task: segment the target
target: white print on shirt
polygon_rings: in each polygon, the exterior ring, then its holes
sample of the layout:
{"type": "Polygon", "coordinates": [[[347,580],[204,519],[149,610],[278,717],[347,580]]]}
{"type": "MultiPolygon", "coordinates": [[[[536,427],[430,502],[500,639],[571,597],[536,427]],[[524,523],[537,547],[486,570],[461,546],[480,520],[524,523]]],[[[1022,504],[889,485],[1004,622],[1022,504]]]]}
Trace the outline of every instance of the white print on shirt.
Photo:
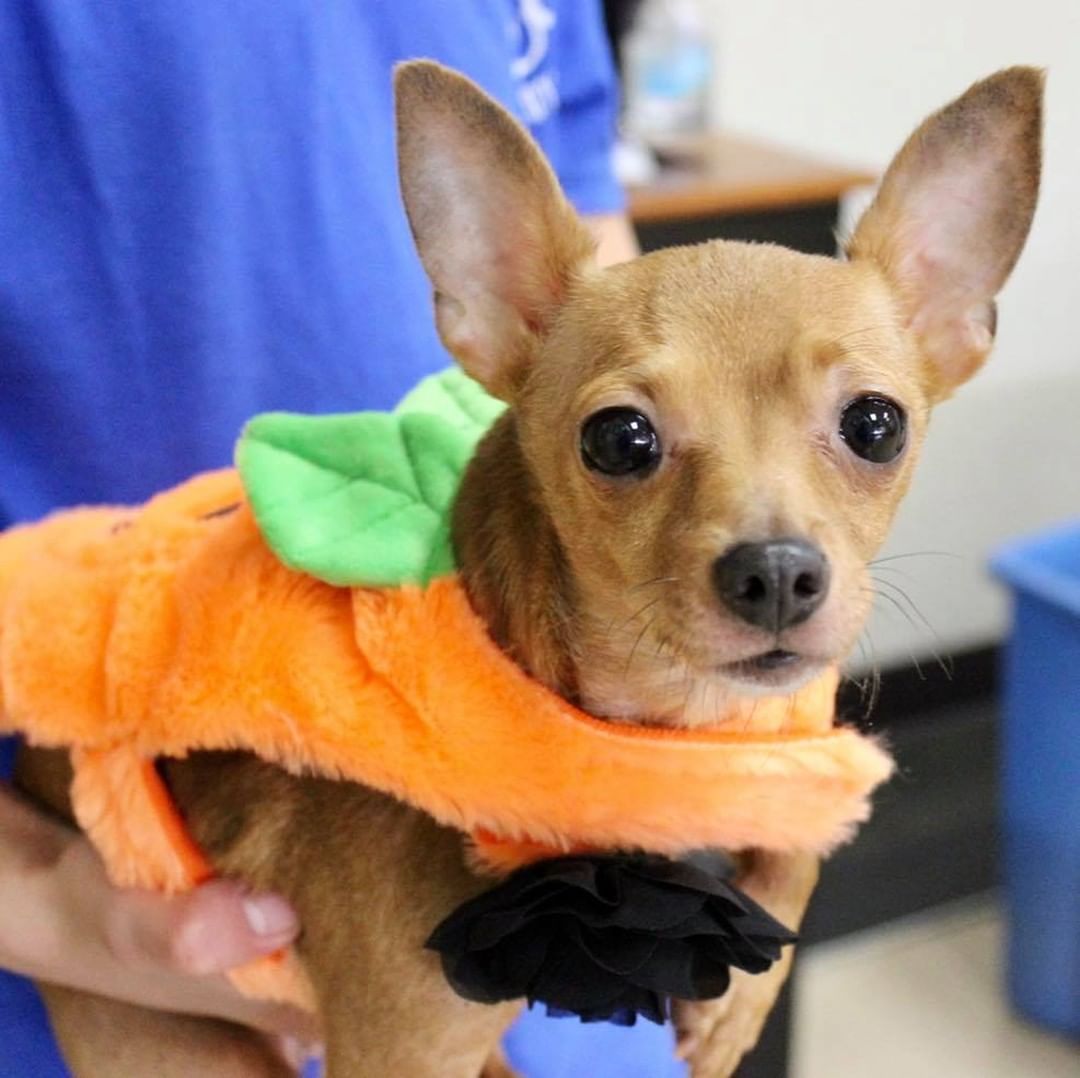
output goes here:
{"type": "Polygon", "coordinates": [[[549,118],[558,107],[560,100],[558,88],[550,71],[543,70],[550,48],[551,35],[558,17],[545,0],[518,0],[518,24],[515,35],[520,41],[518,56],[511,63],[510,71],[517,84],[518,99],[524,118],[529,125],[539,125],[549,118]]]}

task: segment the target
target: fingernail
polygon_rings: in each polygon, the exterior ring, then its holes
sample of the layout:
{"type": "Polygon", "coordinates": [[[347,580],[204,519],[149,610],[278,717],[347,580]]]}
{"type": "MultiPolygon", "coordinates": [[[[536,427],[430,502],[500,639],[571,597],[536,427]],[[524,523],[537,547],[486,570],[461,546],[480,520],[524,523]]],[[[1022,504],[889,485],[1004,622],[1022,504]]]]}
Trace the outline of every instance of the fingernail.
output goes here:
{"type": "Polygon", "coordinates": [[[296,915],[287,901],[279,896],[270,894],[247,896],[243,903],[244,914],[248,924],[254,934],[261,938],[275,940],[293,935],[297,931],[298,925],[296,915]]]}

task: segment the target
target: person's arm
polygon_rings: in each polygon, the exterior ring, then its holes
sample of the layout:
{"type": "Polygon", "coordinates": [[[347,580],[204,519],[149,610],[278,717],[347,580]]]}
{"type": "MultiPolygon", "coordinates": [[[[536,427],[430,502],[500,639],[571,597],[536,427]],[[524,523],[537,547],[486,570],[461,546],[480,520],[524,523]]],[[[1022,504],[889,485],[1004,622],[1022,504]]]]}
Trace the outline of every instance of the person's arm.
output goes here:
{"type": "Polygon", "coordinates": [[[307,1018],[290,1008],[248,1000],[237,992],[220,971],[286,946],[298,934],[297,918],[286,902],[276,895],[247,895],[238,885],[224,881],[209,882],[190,894],[174,898],[111,887],[98,854],[84,837],[40,813],[0,783],[0,966],[32,978],[169,1011],[212,1015],[276,1033],[305,1035],[310,1032],[307,1018]]]}
{"type": "Polygon", "coordinates": [[[584,220],[598,243],[596,255],[599,266],[606,266],[630,260],[638,256],[640,252],[636,236],[628,216],[623,213],[585,215],[584,220]]]}
{"type": "Polygon", "coordinates": [[[597,0],[558,4],[548,58],[529,78],[538,83],[549,77],[558,88],[555,110],[530,126],[552,164],[568,198],[583,217],[598,242],[597,259],[601,267],[629,260],[640,253],[634,231],[625,210],[626,197],[614,174],[614,152],[618,106],[618,83],[597,0]]]}

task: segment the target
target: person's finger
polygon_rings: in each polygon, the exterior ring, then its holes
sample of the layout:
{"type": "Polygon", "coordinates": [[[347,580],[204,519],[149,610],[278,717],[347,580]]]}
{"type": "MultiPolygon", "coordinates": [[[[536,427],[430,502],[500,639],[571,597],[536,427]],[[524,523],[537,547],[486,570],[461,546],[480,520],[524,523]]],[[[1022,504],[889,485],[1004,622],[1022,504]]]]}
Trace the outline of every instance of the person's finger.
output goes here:
{"type": "Polygon", "coordinates": [[[299,1073],[303,1072],[308,1063],[318,1060],[322,1061],[323,1055],[322,1044],[305,1037],[293,1035],[284,1035],[272,1039],[277,1050],[287,1064],[299,1073]]]}
{"type": "Polygon", "coordinates": [[[200,888],[185,900],[183,911],[175,927],[172,953],[182,968],[194,973],[216,972],[231,968],[279,949],[294,940],[299,930],[297,917],[285,899],[275,894],[252,894],[227,881],[214,881],[200,888]]]}
{"type": "Polygon", "coordinates": [[[285,899],[273,894],[251,894],[235,883],[221,880],[209,882],[189,894],[170,899],[140,892],[119,893],[108,918],[109,944],[125,962],[165,964],[189,974],[209,974],[229,969],[287,946],[300,930],[297,917],[285,899]]]}

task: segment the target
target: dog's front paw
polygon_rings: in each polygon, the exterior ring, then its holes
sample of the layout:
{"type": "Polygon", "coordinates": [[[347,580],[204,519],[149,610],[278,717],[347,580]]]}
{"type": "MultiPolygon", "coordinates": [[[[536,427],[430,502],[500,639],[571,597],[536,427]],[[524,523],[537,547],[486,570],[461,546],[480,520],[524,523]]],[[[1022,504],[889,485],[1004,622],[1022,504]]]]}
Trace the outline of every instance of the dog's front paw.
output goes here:
{"type": "Polygon", "coordinates": [[[732,971],[730,987],[720,999],[698,1002],[679,1001],[675,1003],[674,1018],[677,1035],[677,1054],[689,1064],[691,1078],[730,1078],[745,1054],[755,1046],[786,976],[788,963],[786,957],[765,973],[753,975],[737,970],[732,971]]]}
{"type": "Polygon", "coordinates": [[[494,1051],[485,1064],[479,1078],[520,1078],[517,1072],[511,1068],[502,1049],[498,1048],[494,1051]]]}

